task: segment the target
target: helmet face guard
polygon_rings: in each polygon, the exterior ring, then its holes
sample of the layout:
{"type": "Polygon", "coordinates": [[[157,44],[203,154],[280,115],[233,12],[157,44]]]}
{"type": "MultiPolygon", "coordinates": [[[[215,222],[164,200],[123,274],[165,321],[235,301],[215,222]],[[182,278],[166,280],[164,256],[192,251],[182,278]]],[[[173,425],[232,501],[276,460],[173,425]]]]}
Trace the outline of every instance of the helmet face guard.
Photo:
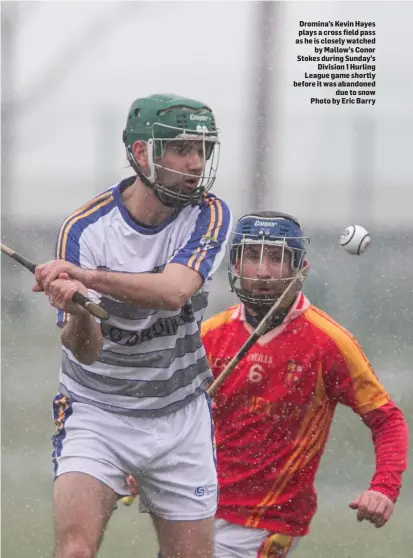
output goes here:
{"type": "Polygon", "coordinates": [[[129,113],[127,126],[122,137],[126,147],[128,160],[144,184],[153,190],[158,199],[166,206],[180,209],[188,205],[195,205],[201,202],[203,194],[211,189],[215,181],[219,160],[220,143],[213,113],[210,108],[199,102],[174,96],[155,95],[144,99],[139,99],[133,104],[129,113]],[[204,163],[203,172],[195,174],[180,172],[164,165],[163,159],[168,150],[172,150],[175,154],[183,156],[195,149],[204,163]],[[137,163],[132,150],[133,142],[141,140],[147,144],[148,168],[143,170],[137,163]],[[186,180],[194,181],[194,189],[183,188],[186,180]]]}
{"type": "Polygon", "coordinates": [[[230,260],[228,272],[231,289],[248,308],[260,314],[268,312],[305,264],[309,238],[304,235],[299,224],[291,216],[274,212],[258,212],[243,217],[239,220],[230,240],[230,260]],[[263,275],[263,260],[269,257],[274,261],[270,275],[268,269],[263,275]],[[252,260],[254,264],[254,275],[245,271],[252,260]],[[267,285],[267,292],[259,292],[258,285],[267,285]],[[286,269],[290,270],[287,275],[286,269]]]}
{"type": "Polygon", "coordinates": [[[196,133],[187,130],[171,127],[177,134],[172,141],[162,136],[162,129],[165,125],[155,124],[153,137],[148,142],[148,154],[150,174],[147,178],[153,184],[161,201],[167,205],[183,207],[192,204],[199,204],[203,194],[211,189],[215,181],[219,161],[220,145],[217,134],[203,130],[196,133]],[[167,149],[173,150],[177,154],[184,155],[193,149],[197,149],[201,158],[205,163],[202,174],[195,176],[197,180],[196,188],[190,191],[185,191],[182,187],[170,186],[160,180],[161,176],[166,174],[175,175],[183,180],[194,179],[194,174],[178,172],[162,164],[164,154],[167,149]]]}

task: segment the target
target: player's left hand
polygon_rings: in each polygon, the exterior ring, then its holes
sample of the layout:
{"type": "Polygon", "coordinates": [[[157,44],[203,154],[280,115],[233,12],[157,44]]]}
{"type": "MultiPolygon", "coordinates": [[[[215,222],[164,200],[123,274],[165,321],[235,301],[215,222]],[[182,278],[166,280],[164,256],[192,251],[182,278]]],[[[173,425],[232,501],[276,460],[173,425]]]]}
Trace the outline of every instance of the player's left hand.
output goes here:
{"type": "Polygon", "coordinates": [[[352,509],[357,510],[357,520],[359,521],[368,520],[378,528],[382,527],[386,524],[393,512],[394,504],[390,498],[380,492],[373,490],[366,490],[348,505],[352,509]]]}
{"type": "Polygon", "coordinates": [[[71,263],[64,260],[52,260],[50,261],[36,266],[35,275],[36,282],[32,289],[35,292],[49,291],[51,283],[55,280],[62,274],[67,274],[70,278],[70,279],[79,281],[84,284],[85,282],[85,270],[71,263]]]}
{"type": "Polygon", "coordinates": [[[72,298],[75,293],[78,292],[87,297],[88,296],[88,292],[84,285],[78,281],[70,279],[68,275],[62,272],[57,279],[50,284],[49,290],[45,291],[46,296],[49,298],[49,303],[56,308],[75,315],[84,315],[91,316],[88,312],[76,303],[72,302],[72,298]]]}

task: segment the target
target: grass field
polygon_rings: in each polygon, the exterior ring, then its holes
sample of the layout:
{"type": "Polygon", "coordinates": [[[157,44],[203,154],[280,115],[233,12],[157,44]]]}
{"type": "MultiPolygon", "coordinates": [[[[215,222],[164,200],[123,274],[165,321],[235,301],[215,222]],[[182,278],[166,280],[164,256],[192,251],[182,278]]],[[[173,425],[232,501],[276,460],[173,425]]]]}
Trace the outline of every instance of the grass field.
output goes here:
{"type": "MultiPolygon", "coordinates": [[[[2,558],[50,558],[53,538],[51,516],[52,465],[50,458],[51,448],[49,439],[54,427],[51,415],[51,401],[58,384],[59,352],[58,332],[54,332],[51,324],[47,329],[48,335],[37,331],[28,333],[23,323],[11,325],[3,321],[2,330],[2,558]]],[[[367,486],[373,469],[374,459],[369,432],[349,409],[340,409],[336,416],[331,435],[318,477],[319,509],[310,534],[297,549],[293,558],[409,558],[413,556],[413,538],[411,531],[413,512],[413,476],[410,469],[405,476],[405,486],[393,517],[388,526],[379,530],[366,523],[357,523],[354,512],[348,508],[348,502],[367,486]]],[[[156,557],[156,543],[153,530],[147,516],[140,515],[135,504],[130,508],[122,507],[115,513],[110,524],[99,556],[103,558],[156,557]]],[[[395,400],[403,409],[412,428],[413,424],[412,382],[409,372],[394,379],[384,372],[379,374],[395,400]]]]}

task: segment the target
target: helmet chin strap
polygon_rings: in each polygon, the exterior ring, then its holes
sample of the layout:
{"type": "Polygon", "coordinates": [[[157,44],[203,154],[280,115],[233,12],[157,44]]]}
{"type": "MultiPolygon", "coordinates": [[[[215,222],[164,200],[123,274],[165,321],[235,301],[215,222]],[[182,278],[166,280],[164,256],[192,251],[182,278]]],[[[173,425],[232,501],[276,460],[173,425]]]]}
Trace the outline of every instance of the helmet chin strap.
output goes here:
{"type": "Polygon", "coordinates": [[[150,175],[147,177],[137,163],[129,145],[126,147],[128,160],[131,166],[137,174],[142,183],[151,190],[160,202],[167,207],[177,210],[185,208],[184,207],[198,203],[196,199],[182,201],[176,198],[164,191],[165,187],[156,183],[156,166],[153,159],[153,140],[149,139],[148,142],[148,160],[150,171],[150,175]]]}

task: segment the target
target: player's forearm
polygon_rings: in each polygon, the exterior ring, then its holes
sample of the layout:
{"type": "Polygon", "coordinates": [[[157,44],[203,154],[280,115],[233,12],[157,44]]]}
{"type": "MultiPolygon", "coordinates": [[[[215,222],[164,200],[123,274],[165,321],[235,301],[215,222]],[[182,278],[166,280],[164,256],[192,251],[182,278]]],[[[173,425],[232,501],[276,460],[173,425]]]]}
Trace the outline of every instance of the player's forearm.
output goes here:
{"type": "Polygon", "coordinates": [[[103,338],[94,317],[85,311],[78,315],[71,314],[69,319],[62,332],[61,337],[61,341],[64,346],[69,349],[78,361],[84,364],[89,365],[93,364],[98,358],[102,348],[103,338]]]}
{"type": "Polygon", "coordinates": [[[173,310],[177,310],[182,307],[192,294],[185,289],[183,284],[168,281],[163,273],[151,274],[152,273],[132,274],[128,274],[113,272],[90,271],[86,280],[86,286],[100,293],[111,296],[121,301],[131,303],[146,308],[173,310]]]}
{"type": "Polygon", "coordinates": [[[376,468],[375,473],[371,482],[370,489],[379,491],[387,495],[391,500],[396,501],[398,497],[402,483],[402,475],[407,466],[408,438],[408,434],[407,425],[401,410],[391,402],[369,413],[363,417],[363,421],[372,431],[372,436],[375,449],[376,459],[376,468]]]}

